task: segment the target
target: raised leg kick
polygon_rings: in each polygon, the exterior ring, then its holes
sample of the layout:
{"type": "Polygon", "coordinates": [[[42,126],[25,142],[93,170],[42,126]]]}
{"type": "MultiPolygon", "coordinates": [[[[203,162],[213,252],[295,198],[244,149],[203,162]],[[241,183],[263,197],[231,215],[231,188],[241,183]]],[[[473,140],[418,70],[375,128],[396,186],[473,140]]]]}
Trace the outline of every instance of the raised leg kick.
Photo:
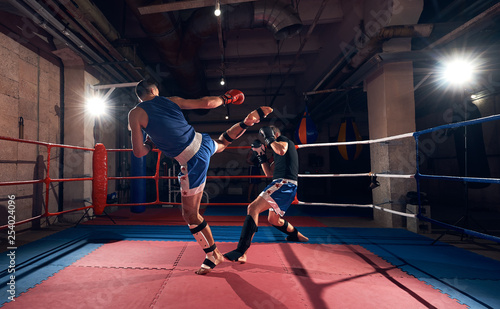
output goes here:
{"type": "MultiPolygon", "coordinates": [[[[221,262],[225,259],[217,248],[213,239],[211,231],[207,223],[199,213],[199,207],[202,191],[197,193],[191,198],[183,195],[183,211],[184,217],[189,226],[191,232],[206,254],[205,259],[196,274],[203,275],[207,274],[221,262]]],[[[238,138],[245,132],[247,128],[258,122],[272,112],[272,108],[264,106],[262,106],[248,114],[244,120],[234,125],[220,136],[218,140],[215,140],[217,147],[215,152],[222,152],[233,140],[238,138]]],[[[251,238],[248,242],[248,247],[250,246],[251,238]]]]}
{"type": "Polygon", "coordinates": [[[270,114],[273,110],[271,107],[261,106],[247,115],[244,120],[234,125],[223,133],[220,136],[216,141],[219,145],[217,152],[223,151],[226,147],[241,136],[250,127],[259,122],[270,114]]]}

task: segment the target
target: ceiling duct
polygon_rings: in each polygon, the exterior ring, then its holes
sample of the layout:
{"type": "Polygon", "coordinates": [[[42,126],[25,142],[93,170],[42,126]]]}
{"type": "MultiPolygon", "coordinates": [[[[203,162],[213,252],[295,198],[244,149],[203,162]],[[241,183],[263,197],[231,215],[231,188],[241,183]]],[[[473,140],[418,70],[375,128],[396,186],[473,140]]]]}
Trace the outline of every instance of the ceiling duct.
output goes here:
{"type": "Polygon", "coordinates": [[[276,40],[281,40],[292,37],[299,33],[302,28],[302,23],[296,9],[291,6],[290,2],[285,2],[278,0],[274,1],[258,1],[254,3],[254,25],[257,26],[262,25],[272,31],[276,40]]]}
{"type": "MultiPolygon", "coordinates": [[[[205,39],[217,33],[217,19],[214,15],[212,6],[197,10],[191,15],[184,30],[180,29],[180,25],[175,14],[153,14],[141,15],[138,8],[147,5],[151,5],[149,0],[127,0],[127,3],[141,23],[144,30],[150,38],[156,42],[158,49],[180,88],[180,95],[190,98],[196,98],[207,94],[204,71],[197,56],[198,50],[205,39]]],[[[261,0],[252,4],[246,3],[236,6],[226,6],[227,11],[231,13],[224,15],[224,24],[228,30],[261,27],[265,27],[271,30],[275,38],[281,40],[299,33],[302,27],[302,23],[295,9],[288,4],[284,3],[280,0],[270,1],[261,0]]]]}

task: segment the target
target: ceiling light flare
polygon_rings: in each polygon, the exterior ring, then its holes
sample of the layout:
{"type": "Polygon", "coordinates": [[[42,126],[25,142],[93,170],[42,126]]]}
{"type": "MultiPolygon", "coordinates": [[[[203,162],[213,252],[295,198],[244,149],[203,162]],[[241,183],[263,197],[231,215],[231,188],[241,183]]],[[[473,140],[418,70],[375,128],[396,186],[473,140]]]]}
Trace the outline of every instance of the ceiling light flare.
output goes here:
{"type": "Polygon", "coordinates": [[[218,17],[219,16],[221,15],[220,2],[219,0],[216,0],[215,8],[214,13],[214,15],[218,17]]]}
{"type": "Polygon", "coordinates": [[[463,85],[471,81],[473,76],[474,69],[472,63],[468,61],[460,59],[456,59],[445,64],[443,75],[444,79],[450,83],[457,85],[463,85]]]}
{"type": "Polygon", "coordinates": [[[92,97],[86,100],[86,108],[89,113],[96,117],[98,117],[105,114],[106,110],[105,103],[103,99],[98,97],[92,97]]]}
{"type": "Polygon", "coordinates": [[[225,85],[225,80],[223,76],[222,76],[220,81],[220,85],[223,86],[225,85]]]}

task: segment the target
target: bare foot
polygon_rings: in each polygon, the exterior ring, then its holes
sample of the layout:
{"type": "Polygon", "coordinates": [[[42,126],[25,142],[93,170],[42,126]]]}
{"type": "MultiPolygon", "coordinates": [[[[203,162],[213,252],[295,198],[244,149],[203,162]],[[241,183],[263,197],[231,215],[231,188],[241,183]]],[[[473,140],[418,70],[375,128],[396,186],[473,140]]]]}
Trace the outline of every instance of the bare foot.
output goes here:
{"type": "MultiPolygon", "coordinates": [[[[258,113],[257,110],[255,110],[250,113],[247,116],[244,120],[244,123],[249,126],[253,126],[255,123],[259,123],[261,119],[260,118],[258,113]]],[[[271,112],[272,114],[273,110],[271,107],[266,106],[262,106],[259,108],[261,108],[266,118],[271,112]]]]}
{"type": "Polygon", "coordinates": [[[299,232],[298,232],[296,237],[293,235],[287,236],[286,239],[287,241],[300,242],[305,242],[309,241],[309,238],[308,238],[299,232]]]}
{"type": "Polygon", "coordinates": [[[224,261],[224,257],[217,247],[214,251],[214,255],[216,260],[215,264],[217,265],[224,261]]]}
{"type": "Polygon", "coordinates": [[[299,232],[298,233],[297,235],[300,242],[308,242],[309,240],[310,239],[299,232]]]}
{"type": "MultiPolygon", "coordinates": [[[[237,258],[238,259],[234,259],[236,258],[233,253],[237,251],[235,250],[225,254],[224,257],[226,259],[229,261],[234,262],[238,262],[241,264],[242,264],[246,263],[247,259],[246,253],[245,253],[237,258]]],[[[238,255],[238,253],[235,254],[238,255]]]]}
{"type": "MultiPolygon", "coordinates": [[[[212,271],[213,268],[207,265],[203,264],[202,264],[199,270],[195,271],[196,274],[201,275],[205,275],[212,271]]],[[[213,254],[215,258],[215,260],[214,264],[217,265],[224,261],[224,257],[223,256],[218,249],[215,249],[213,254]]]]}
{"type": "Polygon", "coordinates": [[[244,254],[239,258],[238,259],[237,261],[241,264],[242,264],[246,263],[247,259],[246,253],[244,254]]]}

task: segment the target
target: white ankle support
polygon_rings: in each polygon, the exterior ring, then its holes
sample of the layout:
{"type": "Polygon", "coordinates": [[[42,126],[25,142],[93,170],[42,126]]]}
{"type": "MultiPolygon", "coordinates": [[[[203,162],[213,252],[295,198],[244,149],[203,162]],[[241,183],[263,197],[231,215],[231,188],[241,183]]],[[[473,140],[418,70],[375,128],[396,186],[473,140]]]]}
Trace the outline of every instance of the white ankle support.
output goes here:
{"type": "Polygon", "coordinates": [[[203,249],[209,249],[210,247],[209,243],[202,231],[206,226],[207,225],[205,221],[202,224],[198,225],[189,225],[189,227],[193,236],[202,248],[203,249]]]}
{"type": "Polygon", "coordinates": [[[193,236],[205,252],[206,254],[205,260],[201,266],[201,268],[208,269],[212,269],[215,265],[216,259],[213,252],[216,248],[216,245],[214,243],[211,247],[206,237],[202,231],[208,226],[205,220],[199,225],[188,225],[193,236]]]}

